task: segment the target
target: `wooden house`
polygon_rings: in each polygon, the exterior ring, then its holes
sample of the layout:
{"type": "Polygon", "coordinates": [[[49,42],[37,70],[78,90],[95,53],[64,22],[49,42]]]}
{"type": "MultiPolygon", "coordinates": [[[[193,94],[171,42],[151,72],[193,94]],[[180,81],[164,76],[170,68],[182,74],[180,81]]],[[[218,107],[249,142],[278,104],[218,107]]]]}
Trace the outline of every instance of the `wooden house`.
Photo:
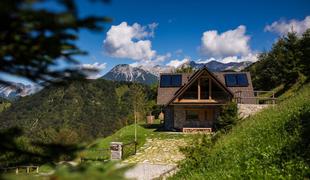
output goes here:
{"type": "MultiPolygon", "coordinates": [[[[164,127],[168,130],[181,130],[185,128],[212,128],[216,119],[219,115],[220,107],[230,102],[234,99],[236,92],[243,91],[249,93],[245,96],[253,96],[253,88],[249,72],[211,72],[205,67],[191,74],[185,73],[165,73],[160,75],[160,80],[158,89],[157,104],[163,106],[164,116],[164,127]]],[[[253,99],[243,99],[244,103],[252,103],[253,99]]]]}

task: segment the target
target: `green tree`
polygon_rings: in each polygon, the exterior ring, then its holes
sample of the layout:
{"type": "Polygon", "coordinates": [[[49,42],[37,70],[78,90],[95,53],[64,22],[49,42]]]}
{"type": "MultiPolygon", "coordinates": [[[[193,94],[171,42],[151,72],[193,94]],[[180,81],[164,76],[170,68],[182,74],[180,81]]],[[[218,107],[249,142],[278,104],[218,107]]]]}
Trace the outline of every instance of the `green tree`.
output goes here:
{"type": "Polygon", "coordinates": [[[182,66],[178,68],[175,70],[175,73],[192,73],[196,71],[190,66],[182,66]]]}
{"type": "Polygon", "coordinates": [[[310,64],[309,66],[310,60],[310,29],[308,29],[303,35],[301,41],[301,47],[302,55],[301,62],[302,70],[303,74],[308,75],[310,74],[310,64]]]}
{"type": "Polygon", "coordinates": [[[246,70],[251,72],[253,82],[255,89],[265,90],[269,90],[274,88],[280,85],[284,85],[285,89],[289,88],[293,84],[301,77],[306,76],[307,79],[310,73],[309,72],[309,66],[310,42],[309,40],[310,30],[307,30],[302,37],[297,36],[296,32],[291,32],[286,35],[282,37],[274,44],[269,52],[265,52],[259,55],[257,62],[245,69],[246,70]]]}
{"type": "Polygon", "coordinates": [[[141,121],[142,117],[145,117],[146,98],[146,95],[145,95],[143,86],[136,83],[134,83],[130,88],[130,92],[129,92],[132,105],[134,117],[135,129],[135,141],[137,141],[137,139],[136,124],[141,121]]]}
{"type": "MultiPolygon", "coordinates": [[[[2,23],[0,30],[0,73],[23,77],[35,82],[43,82],[50,83],[60,79],[77,78],[83,77],[83,73],[69,66],[68,68],[58,68],[57,64],[61,61],[68,64],[77,64],[78,62],[74,56],[87,54],[76,46],[75,42],[78,38],[79,29],[98,31],[102,29],[101,23],[109,21],[110,18],[94,16],[80,16],[77,10],[74,0],[59,0],[55,1],[43,0],[0,0],[0,20],[2,23]],[[57,3],[59,7],[57,11],[52,9],[48,9],[45,3],[57,3]]],[[[0,83],[9,84],[4,79],[0,79],[0,83]]]]}
{"type": "Polygon", "coordinates": [[[236,103],[232,102],[228,104],[221,107],[220,115],[217,119],[215,123],[215,129],[217,130],[228,131],[237,123],[238,119],[238,108],[236,103]]]}

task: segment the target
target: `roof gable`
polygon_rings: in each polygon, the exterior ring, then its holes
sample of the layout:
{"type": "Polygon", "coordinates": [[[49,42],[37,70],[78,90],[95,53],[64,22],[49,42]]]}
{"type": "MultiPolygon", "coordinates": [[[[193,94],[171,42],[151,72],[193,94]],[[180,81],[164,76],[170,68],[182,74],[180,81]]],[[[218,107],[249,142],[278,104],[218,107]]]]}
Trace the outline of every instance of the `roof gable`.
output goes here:
{"type": "Polygon", "coordinates": [[[211,78],[213,80],[225,91],[232,97],[234,96],[234,93],[228,88],[224,85],[222,81],[221,81],[211,72],[205,67],[197,71],[193,74],[185,85],[180,87],[175,93],[175,95],[170,99],[166,105],[166,106],[173,102],[173,101],[181,96],[194,82],[206,72],[211,78]]]}

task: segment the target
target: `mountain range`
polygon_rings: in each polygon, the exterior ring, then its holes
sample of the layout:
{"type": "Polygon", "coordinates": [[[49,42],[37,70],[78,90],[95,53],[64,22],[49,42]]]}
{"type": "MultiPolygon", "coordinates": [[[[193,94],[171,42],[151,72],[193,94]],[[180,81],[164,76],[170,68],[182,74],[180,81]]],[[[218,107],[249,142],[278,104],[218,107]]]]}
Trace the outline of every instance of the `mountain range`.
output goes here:
{"type": "MultiPolygon", "coordinates": [[[[173,72],[178,68],[167,66],[163,66],[159,65],[151,67],[146,66],[142,66],[134,67],[130,65],[126,64],[118,64],[102,77],[104,79],[116,81],[122,81],[137,82],[150,85],[156,83],[158,80],[160,73],[169,73],[173,72]]],[[[201,63],[193,61],[189,61],[177,67],[191,67],[194,69],[199,69],[206,66],[210,71],[214,72],[231,70],[232,71],[240,71],[245,68],[252,63],[247,61],[245,62],[237,62],[223,63],[216,61],[210,61],[205,63],[201,63]]]]}
{"type": "MultiPolygon", "coordinates": [[[[160,73],[168,73],[173,72],[177,69],[175,67],[169,66],[158,65],[150,67],[148,66],[139,66],[135,67],[127,64],[119,64],[114,67],[108,72],[104,76],[100,77],[103,79],[115,81],[138,82],[144,84],[151,85],[157,82],[159,78],[160,73]]],[[[10,85],[0,85],[0,98],[4,98],[10,100],[15,100],[19,98],[19,97],[23,97],[37,92],[43,88],[36,85],[27,85],[20,83],[15,83],[11,82],[10,85]]],[[[191,67],[194,69],[199,69],[205,66],[211,71],[214,72],[231,70],[234,71],[239,71],[245,68],[251,64],[251,62],[239,62],[223,63],[216,61],[210,61],[205,63],[201,62],[189,61],[177,67],[191,67]]]]}
{"type": "Polygon", "coordinates": [[[22,83],[19,83],[9,82],[10,85],[6,85],[0,84],[0,97],[3,98],[10,100],[15,100],[19,98],[19,97],[23,97],[28,95],[33,94],[37,92],[42,89],[42,88],[37,85],[32,85],[30,84],[26,85],[22,83]]]}
{"type": "Polygon", "coordinates": [[[149,85],[157,81],[158,78],[152,73],[151,72],[141,68],[137,67],[133,67],[127,64],[121,64],[117,65],[108,72],[102,78],[107,80],[118,81],[137,82],[145,84],[149,84],[149,85]]]}

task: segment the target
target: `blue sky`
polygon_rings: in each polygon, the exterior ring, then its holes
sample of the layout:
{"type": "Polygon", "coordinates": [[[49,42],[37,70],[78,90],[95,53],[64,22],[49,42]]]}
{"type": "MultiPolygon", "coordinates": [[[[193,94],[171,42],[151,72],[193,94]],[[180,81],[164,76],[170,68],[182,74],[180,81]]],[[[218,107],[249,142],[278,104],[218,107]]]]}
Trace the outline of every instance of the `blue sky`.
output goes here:
{"type": "MultiPolygon", "coordinates": [[[[175,0],[112,0],[109,4],[91,3],[85,0],[80,0],[78,4],[79,11],[82,16],[87,15],[99,15],[108,16],[114,20],[110,23],[104,24],[105,31],[97,33],[85,31],[80,31],[80,38],[77,43],[80,48],[89,52],[89,56],[77,57],[82,64],[86,64],[98,66],[102,69],[100,75],[102,75],[118,64],[124,63],[129,64],[135,63],[140,65],[151,64],[169,64],[172,60],[174,65],[183,60],[209,60],[213,58],[222,62],[231,61],[241,61],[247,58],[252,58],[258,53],[264,51],[269,50],[272,44],[277,38],[285,33],[288,26],[294,26],[301,33],[310,23],[306,17],[310,15],[310,0],[272,0],[248,1],[243,0],[235,1],[227,1],[219,0],[213,1],[193,0],[189,1],[175,0]],[[126,39],[122,33],[118,36],[117,32],[122,31],[122,27],[134,31],[134,38],[127,41],[117,47],[113,39],[126,39]],[[118,27],[111,36],[109,41],[107,35],[112,25],[118,27]],[[152,24],[157,24],[156,28],[151,28],[147,25],[152,24]],[[134,44],[141,40],[141,45],[134,44]],[[134,22],[140,26],[133,26],[134,22]],[[144,52],[138,51],[140,47],[144,52]],[[144,45],[150,42],[150,46],[144,45]],[[119,26],[122,22],[127,23],[119,26]],[[133,46],[133,49],[126,46],[133,46]],[[141,53],[137,55],[134,53],[141,53]],[[230,33],[224,33],[230,31],[230,33]]],[[[18,78],[10,78],[10,80],[26,82],[18,78]]]]}

